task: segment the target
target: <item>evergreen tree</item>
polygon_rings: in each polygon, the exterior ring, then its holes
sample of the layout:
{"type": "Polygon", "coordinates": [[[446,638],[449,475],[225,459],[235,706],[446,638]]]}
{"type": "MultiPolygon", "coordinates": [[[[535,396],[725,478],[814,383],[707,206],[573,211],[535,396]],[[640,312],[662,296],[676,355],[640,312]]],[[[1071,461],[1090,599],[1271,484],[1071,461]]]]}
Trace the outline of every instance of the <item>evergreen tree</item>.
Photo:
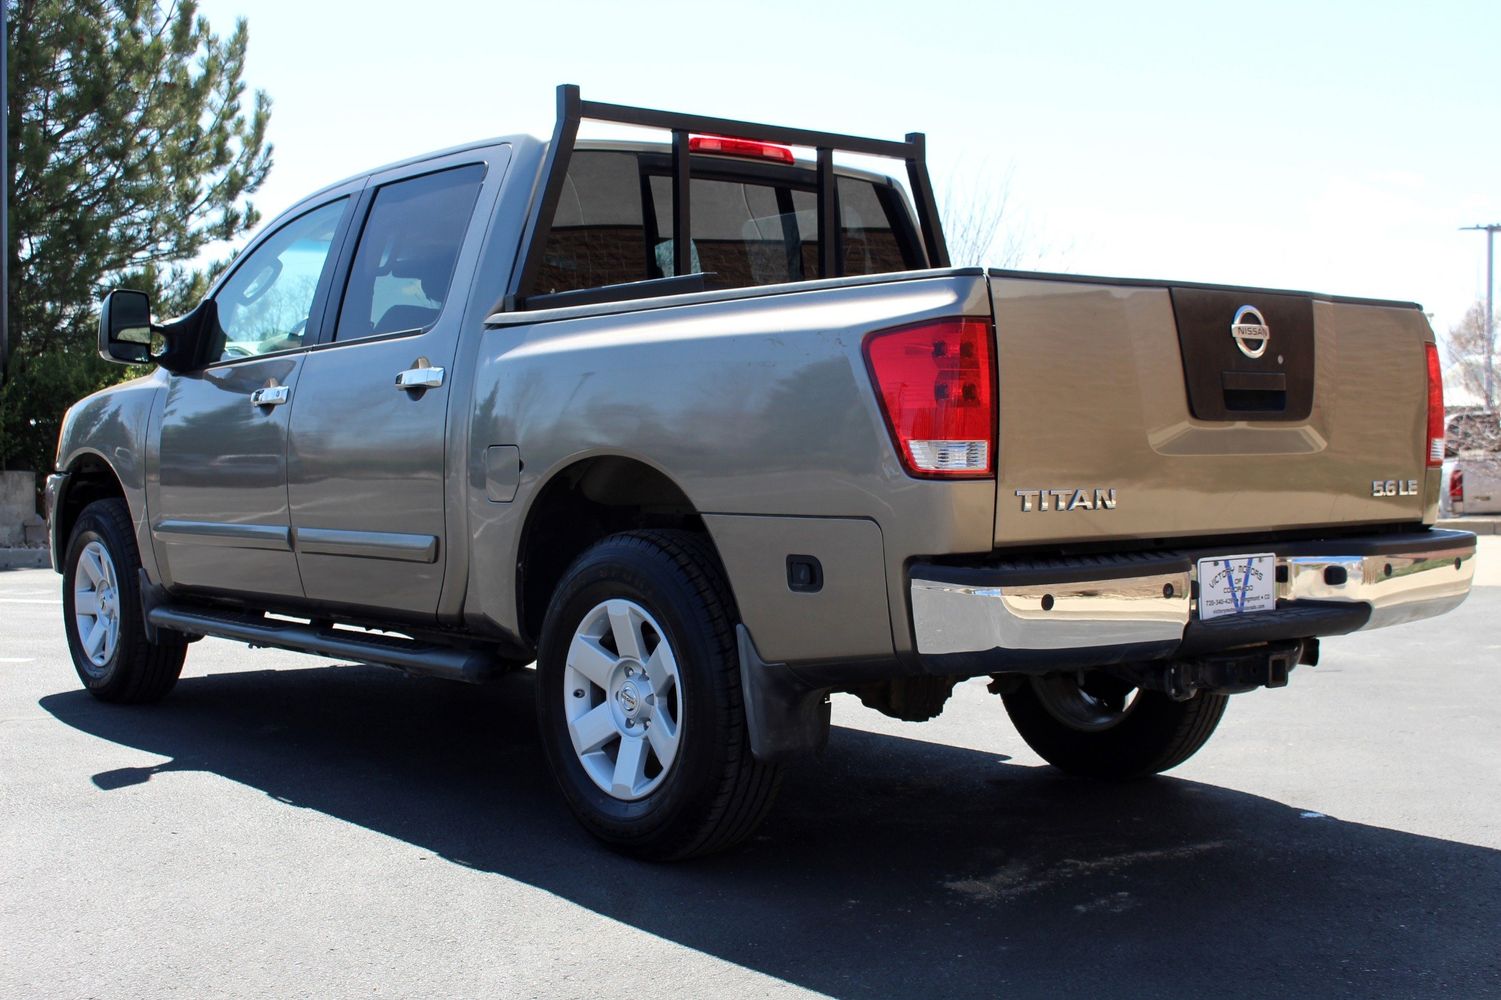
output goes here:
{"type": "Polygon", "coordinates": [[[240,236],[259,218],[246,197],[258,188],[271,166],[271,147],[265,140],[271,101],[257,90],[247,108],[243,71],[248,35],[244,18],[224,40],[214,33],[191,0],[8,0],[10,217],[9,230],[10,361],[0,396],[0,468],[50,469],[62,413],[74,400],[131,373],[96,354],[97,306],[101,292],[119,284],[151,292],[159,316],[190,306],[206,286],[206,276],[191,266],[207,245],[240,236]]]}

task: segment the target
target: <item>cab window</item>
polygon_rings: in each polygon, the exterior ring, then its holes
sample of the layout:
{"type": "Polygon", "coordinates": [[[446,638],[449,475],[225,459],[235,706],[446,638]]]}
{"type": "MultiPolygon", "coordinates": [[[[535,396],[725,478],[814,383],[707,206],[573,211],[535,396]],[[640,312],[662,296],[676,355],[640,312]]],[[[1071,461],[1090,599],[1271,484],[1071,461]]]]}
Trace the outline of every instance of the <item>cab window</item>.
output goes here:
{"type": "Polygon", "coordinates": [[[330,249],[348,199],[340,199],[308,212],[280,228],[237,264],[215,296],[217,327],[205,352],[209,362],[246,358],[302,346],[320,281],[329,265],[330,249]]]}

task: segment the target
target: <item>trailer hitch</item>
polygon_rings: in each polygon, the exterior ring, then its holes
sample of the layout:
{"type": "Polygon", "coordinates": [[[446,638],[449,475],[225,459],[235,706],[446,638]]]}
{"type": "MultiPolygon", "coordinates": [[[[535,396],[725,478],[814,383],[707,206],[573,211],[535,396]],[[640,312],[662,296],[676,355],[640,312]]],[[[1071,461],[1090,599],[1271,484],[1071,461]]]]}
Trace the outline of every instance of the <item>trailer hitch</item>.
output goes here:
{"type": "Polygon", "coordinates": [[[1317,638],[1277,642],[1253,648],[1228,651],[1167,663],[1137,663],[1123,668],[1128,678],[1143,689],[1162,692],[1175,701],[1187,701],[1201,692],[1224,694],[1244,693],[1261,687],[1274,688],[1287,686],[1290,672],[1300,664],[1317,665],[1319,647],[1317,638]]]}

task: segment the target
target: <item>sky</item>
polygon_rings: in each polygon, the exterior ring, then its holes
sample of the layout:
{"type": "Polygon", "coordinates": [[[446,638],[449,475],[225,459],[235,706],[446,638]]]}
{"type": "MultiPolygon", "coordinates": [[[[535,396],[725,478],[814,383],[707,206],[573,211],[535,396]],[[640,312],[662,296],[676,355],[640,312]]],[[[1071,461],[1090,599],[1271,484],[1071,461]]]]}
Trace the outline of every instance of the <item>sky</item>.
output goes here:
{"type": "Polygon", "coordinates": [[[373,0],[357,5],[300,0],[200,0],[200,12],[223,34],[243,15],[250,25],[247,83],[271,95],[275,167],[254,200],[267,219],[317,187],[390,161],[492,135],[551,132],[557,83],[577,83],[590,99],[888,138],[923,130],[939,201],[1007,200],[998,252],[1015,243],[1024,267],[1089,274],[1218,282],[1420,301],[1441,335],[1485,292],[1485,236],[1459,227],[1501,220],[1501,2],[1069,3],[709,2],[556,0],[523,4],[451,0],[373,0]]]}

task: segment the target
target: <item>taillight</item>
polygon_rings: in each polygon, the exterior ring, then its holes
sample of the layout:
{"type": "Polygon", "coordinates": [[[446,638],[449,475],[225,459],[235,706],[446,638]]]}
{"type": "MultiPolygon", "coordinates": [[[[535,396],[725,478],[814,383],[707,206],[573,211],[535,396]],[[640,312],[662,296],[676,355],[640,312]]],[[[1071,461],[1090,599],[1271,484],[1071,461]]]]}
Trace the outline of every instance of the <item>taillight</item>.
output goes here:
{"type": "Polygon", "coordinates": [[[863,345],[866,359],[889,429],[907,472],[926,477],[974,477],[991,475],[994,468],[994,442],[997,423],[989,319],[955,318],[870,334],[863,345]]]}
{"type": "Polygon", "coordinates": [[[1444,452],[1445,422],[1442,377],[1442,372],[1436,345],[1429,342],[1426,346],[1428,381],[1427,443],[1427,468],[1439,467],[1443,464],[1444,452]]]}
{"type": "Polygon", "coordinates": [[[759,141],[711,135],[696,135],[689,138],[689,153],[702,153],[768,159],[790,164],[794,162],[793,151],[788,147],[759,141]]]}
{"type": "Polygon", "coordinates": [[[1451,502],[1463,502],[1464,497],[1463,476],[1463,470],[1457,467],[1451,470],[1448,485],[1448,492],[1451,502]]]}

